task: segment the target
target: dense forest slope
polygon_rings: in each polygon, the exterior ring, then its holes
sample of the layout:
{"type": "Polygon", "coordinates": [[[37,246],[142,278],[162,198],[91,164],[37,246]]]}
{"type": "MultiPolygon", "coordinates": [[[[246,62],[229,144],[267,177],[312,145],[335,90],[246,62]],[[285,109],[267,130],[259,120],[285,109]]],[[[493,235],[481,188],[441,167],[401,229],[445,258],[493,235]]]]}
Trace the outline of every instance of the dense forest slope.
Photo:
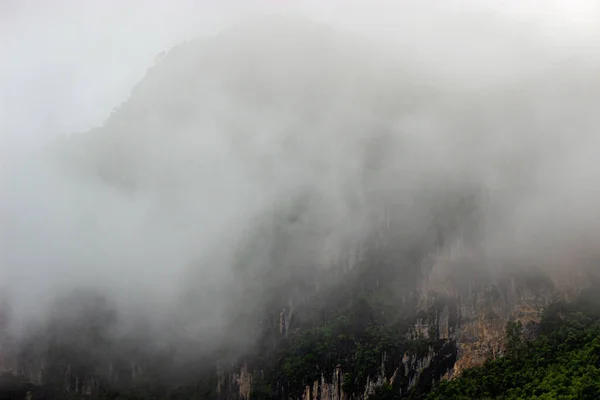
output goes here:
{"type": "MultiPolygon", "coordinates": [[[[598,259],[596,217],[591,180],[599,172],[584,161],[595,137],[595,109],[589,99],[600,92],[597,79],[586,86],[586,96],[571,96],[587,82],[587,70],[564,65],[479,77],[465,82],[432,64],[409,63],[415,49],[376,44],[362,37],[303,20],[275,16],[229,29],[214,37],[192,41],[170,51],[133,90],[129,100],[116,109],[101,128],[60,138],[26,172],[54,190],[46,192],[42,206],[26,210],[32,222],[48,213],[45,224],[16,228],[12,237],[47,245],[6,258],[23,266],[42,261],[50,268],[34,307],[28,301],[32,292],[3,304],[0,314],[0,360],[2,395],[6,398],[57,399],[192,399],[253,400],[266,399],[339,400],[415,398],[525,398],[562,395],[578,398],[595,395],[597,324],[595,314],[566,307],[593,283],[598,259]],[[578,140],[566,140],[562,132],[574,132],[571,121],[577,121],[578,140]],[[39,314],[23,314],[33,307],[39,314]]],[[[499,58],[510,57],[514,42],[497,47],[499,58]]],[[[14,184],[17,191],[29,190],[26,184],[14,184]]],[[[514,63],[536,61],[517,57],[514,63]]]]}

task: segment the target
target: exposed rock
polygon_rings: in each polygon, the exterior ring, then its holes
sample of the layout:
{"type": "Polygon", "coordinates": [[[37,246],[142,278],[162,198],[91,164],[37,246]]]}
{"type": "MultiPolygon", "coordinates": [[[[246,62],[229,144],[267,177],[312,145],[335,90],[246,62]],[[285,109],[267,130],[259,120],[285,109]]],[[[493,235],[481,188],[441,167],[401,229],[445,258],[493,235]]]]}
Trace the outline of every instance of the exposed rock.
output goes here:
{"type": "Polygon", "coordinates": [[[249,372],[247,364],[245,364],[240,367],[238,371],[227,374],[219,373],[217,387],[217,394],[222,398],[227,398],[225,399],[233,398],[242,400],[249,400],[251,396],[255,372],[249,372]]]}
{"type": "Polygon", "coordinates": [[[349,398],[344,392],[342,387],[343,381],[341,367],[337,366],[330,378],[322,373],[320,379],[314,381],[312,385],[307,385],[303,393],[300,398],[300,400],[345,400],[349,398]]]}

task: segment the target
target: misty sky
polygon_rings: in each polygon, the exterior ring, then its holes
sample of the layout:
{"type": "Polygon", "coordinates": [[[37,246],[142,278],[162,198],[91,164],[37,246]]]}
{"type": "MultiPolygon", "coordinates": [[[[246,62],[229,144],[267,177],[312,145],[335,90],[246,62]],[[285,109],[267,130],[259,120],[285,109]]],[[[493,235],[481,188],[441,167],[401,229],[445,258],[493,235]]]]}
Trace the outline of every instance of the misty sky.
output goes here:
{"type": "MultiPolygon", "coordinates": [[[[359,29],[393,29],[400,14],[416,11],[415,3],[422,3],[421,8],[447,13],[474,2],[469,0],[455,1],[400,2],[386,1],[298,1],[238,0],[214,1],[198,0],[97,1],[53,0],[0,0],[0,154],[4,159],[16,150],[37,145],[49,136],[76,131],[83,131],[102,123],[113,107],[126,99],[133,84],[141,79],[157,54],[183,41],[200,35],[213,33],[241,18],[278,11],[292,10],[327,20],[335,20],[359,29]]],[[[542,8],[537,0],[477,1],[483,7],[494,7],[500,12],[508,13],[546,29],[547,33],[561,37],[598,35],[599,3],[592,0],[563,0],[545,1],[542,8]]]]}

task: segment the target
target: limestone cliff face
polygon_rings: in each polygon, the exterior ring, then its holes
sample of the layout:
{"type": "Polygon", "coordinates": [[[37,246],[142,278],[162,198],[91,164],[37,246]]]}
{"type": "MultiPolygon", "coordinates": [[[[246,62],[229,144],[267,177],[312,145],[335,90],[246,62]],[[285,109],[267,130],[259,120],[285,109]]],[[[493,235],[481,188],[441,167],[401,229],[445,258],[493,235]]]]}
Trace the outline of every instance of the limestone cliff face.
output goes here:
{"type": "MultiPolygon", "coordinates": [[[[457,354],[455,341],[451,338],[441,340],[433,339],[421,348],[414,348],[408,349],[399,357],[394,357],[384,352],[379,355],[380,363],[377,372],[367,377],[366,383],[357,390],[356,386],[351,387],[355,377],[343,369],[339,364],[332,369],[323,366],[322,370],[317,379],[305,385],[300,394],[293,394],[288,391],[286,382],[278,382],[275,387],[275,398],[301,400],[364,400],[377,393],[381,388],[394,386],[399,387],[400,393],[405,393],[423,381],[439,380],[450,371],[455,362],[457,354]]],[[[245,362],[238,368],[228,371],[222,371],[219,375],[217,388],[218,398],[224,400],[249,400],[262,397],[255,395],[255,386],[264,380],[265,371],[250,368],[245,362]]],[[[285,335],[284,328],[280,334],[285,335]]]]}
{"type": "MultiPolygon", "coordinates": [[[[320,377],[305,387],[301,394],[297,396],[289,396],[282,386],[279,398],[286,399],[291,398],[297,400],[364,400],[375,394],[384,385],[392,385],[400,383],[400,392],[407,392],[417,384],[423,375],[427,374],[431,375],[446,370],[441,364],[448,359],[452,363],[456,355],[453,344],[449,342],[436,349],[430,345],[424,354],[418,355],[413,352],[406,352],[400,360],[390,360],[386,354],[382,354],[382,361],[379,373],[369,377],[363,390],[359,393],[353,393],[345,390],[345,379],[350,379],[339,365],[330,373],[321,373],[320,377]]],[[[263,372],[259,371],[249,371],[247,365],[243,365],[238,371],[220,375],[217,392],[220,399],[235,400],[253,400],[253,384],[263,372]]]]}
{"type": "MultiPolygon", "coordinates": [[[[413,307],[414,314],[405,335],[408,340],[424,344],[420,348],[407,350],[401,354],[392,355],[384,353],[379,355],[380,365],[377,372],[368,376],[364,388],[348,390],[348,384],[354,377],[339,365],[330,370],[323,366],[318,378],[304,386],[300,394],[289,396],[285,381],[277,382],[274,388],[278,398],[304,400],[363,400],[392,385],[404,393],[419,385],[428,385],[441,379],[452,379],[466,369],[481,364],[490,358],[502,355],[506,343],[505,331],[508,321],[520,321],[525,328],[525,334],[534,335],[544,307],[556,300],[568,299],[586,287],[585,276],[570,274],[569,279],[562,275],[536,274],[516,274],[500,279],[475,279],[471,282],[454,282],[450,280],[440,284],[433,272],[424,279],[421,291],[405,295],[403,307],[413,307]]],[[[137,381],[145,372],[136,364],[118,365],[110,362],[95,364],[91,370],[80,365],[54,365],[52,369],[46,367],[48,359],[32,348],[28,357],[15,358],[11,353],[10,336],[4,330],[0,336],[2,353],[1,368],[19,373],[37,385],[56,381],[64,391],[86,396],[97,394],[102,385],[137,381]]],[[[220,400],[250,400],[256,398],[255,389],[265,378],[265,371],[241,360],[240,366],[221,370],[215,390],[220,400]]],[[[276,332],[284,340],[297,316],[291,302],[272,319],[276,332]]]]}
{"type": "Polygon", "coordinates": [[[450,295],[433,292],[425,294],[423,299],[422,310],[426,312],[426,316],[417,320],[412,330],[414,336],[453,341],[457,347],[457,361],[445,377],[450,378],[473,366],[480,365],[488,359],[502,354],[505,346],[505,329],[509,321],[520,321],[527,330],[534,331],[545,306],[559,298],[560,293],[550,287],[535,288],[529,287],[525,284],[519,284],[514,279],[499,285],[487,285],[477,290],[472,289],[465,292],[450,295]]]}
{"type": "Polygon", "coordinates": [[[323,399],[342,400],[347,398],[347,394],[343,391],[343,380],[341,368],[337,367],[331,376],[326,377],[323,373],[320,379],[315,381],[312,386],[306,386],[305,390],[301,396],[301,400],[323,399]]]}
{"type": "Polygon", "coordinates": [[[238,371],[227,374],[219,373],[217,385],[217,394],[220,396],[229,396],[231,392],[236,394],[234,395],[241,400],[249,400],[251,397],[253,381],[255,372],[249,372],[247,364],[243,364],[238,371]]]}
{"type": "MultiPolygon", "coordinates": [[[[512,321],[521,322],[526,336],[534,338],[544,307],[557,300],[569,300],[587,286],[584,275],[566,277],[561,275],[536,273],[520,274],[507,275],[504,279],[483,279],[464,284],[455,285],[449,280],[442,286],[435,284],[434,276],[430,275],[422,286],[425,290],[416,295],[418,299],[416,313],[406,335],[407,339],[429,343],[426,348],[419,351],[408,351],[396,359],[381,353],[381,366],[378,372],[368,377],[364,390],[352,393],[345,390],[345,379],[353,379],[339,365],[332,371],[321,373],[320,377],[304,387],[302,394],[294,398],[301,400],[366,400],[380,389],[390,385],[400,386],[400,393],[405,393],[417,385],[430,384],[442,379],[451,379],[459,375],[466,369],[483,364],[488,359],[502,355],[505,350],[507,324],[512,321]]],[[[252,399],[252,383],[258,371],[251,371],[246,365],[238,371],[222,377],[219,389],[220,399],[252,399]]],[[[285,312],[280,315],[280,334],[286,333],[285,312]]],[[[285,390],[281,389],[281,398],[287,398],[285,390]]]]}
{"type": "Polygon", "coordinates": [[[524,329],[524,334],[530,338],[535,336],[544,308],[553,302],[561,300],[569,301],[590,285],[591,280],[589,274],[580,269],[550,268],[543,270],[523,270],[503,273],[502,278],[495,278],[490,274],[484,277],[473,273],[471,282],[458,282],[447,274],[443,275],[434,268],[423,285],[424,290],[419,308],[422,317],[417,319],[412,330],[413,334],[443,340],[453,340],[457,347],[457,361],[445,378],[452,378],[466,369],[483,364],[488,359],[502,355],[505,348],[506,336],[505,329],[509,321],[521,322],[524,329]]]}

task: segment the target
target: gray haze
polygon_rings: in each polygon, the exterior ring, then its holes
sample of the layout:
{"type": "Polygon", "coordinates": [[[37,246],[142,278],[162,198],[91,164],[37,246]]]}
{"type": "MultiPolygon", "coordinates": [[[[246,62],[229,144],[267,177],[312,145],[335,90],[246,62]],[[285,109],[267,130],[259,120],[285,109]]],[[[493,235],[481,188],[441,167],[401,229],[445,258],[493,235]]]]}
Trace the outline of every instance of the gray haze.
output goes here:
{"type": "MultiPolygon", "coordinates": [[[[2,79],[3,141],[5,152],[31,141],[45,145],[12,158],[3,169],[0,277],[18,317],[26,321],[43,318],[56,296],[81,288],[106,294],[125,315],[143,315],[157,324],[195,335],[218,333],[227,321],[229,311],[255,302],[242,289],[273,264],[299,271],[305,268],[352,267],[385,226],[401,248],[418,245],[434,219],[465,197],[475,198],[476,228],[448,232],[442,246],[432,246],[422,261],[426,268],[467,278],[449,259],[474,258],[478,268],[500,273],[507,268],[577,269],[598,260],[600,232],[600,164],[597,155],[600,144],[600,79],[600,38],[589,17],[590,1],[561,14],[558,4],[539,16],[510,2],[506,7],[476,7],[470,2],[431,2],[418,6],[413,2],[376,11],[354,1],[354,8],[289,7],[292,16],[249,17],[257,12],[213,11],[228,21],[202,32],[206,34],[168,51],[133,89],[129,100],[118,107],[125,86],[82,102],[78,95],[132,79],[161,49],[142,50],[130,70],[106,67],[103,55],[87,49],[95,66],[69,87],[70,101],[55,95],[64,88],[48,74],[23,89],[11,79],[2,79]],[[278,257],[280,233],[262,225],[279,214],[296,216],[283,227],[292,244],[278,257]],[[116,106],[102,127],[83,133],[67,133],[96,125],[116,106]],[[569,22],[556,19],[560,15],[574,18],[569,22]],[[53,126],[46,118],[63,120],[53,126]],[[56,132],[41,132],[47,124],[56,132]],[[7,87],[18,97],[9,99],[7,87]]],[[[147,40],[143,32],[123,30],[114,34],[119,41],[130,40],[132,47],[147,40]]],[[[162,46],[199,33],[190,27],[156,40],[162,46]]],[[[7,54],[17,54],[22,39],[8,39],[7,54]]],[[[31,44],[26,57],[36,58],[37,47],[31,44]]],[[[191,27],[193,19],[186,13],[183,26],[191,27]]],[[[10,19],[19,35],[24,26],[10,19]]],[[[11,4],[2,9],[9,15],[11,4]]]]}

